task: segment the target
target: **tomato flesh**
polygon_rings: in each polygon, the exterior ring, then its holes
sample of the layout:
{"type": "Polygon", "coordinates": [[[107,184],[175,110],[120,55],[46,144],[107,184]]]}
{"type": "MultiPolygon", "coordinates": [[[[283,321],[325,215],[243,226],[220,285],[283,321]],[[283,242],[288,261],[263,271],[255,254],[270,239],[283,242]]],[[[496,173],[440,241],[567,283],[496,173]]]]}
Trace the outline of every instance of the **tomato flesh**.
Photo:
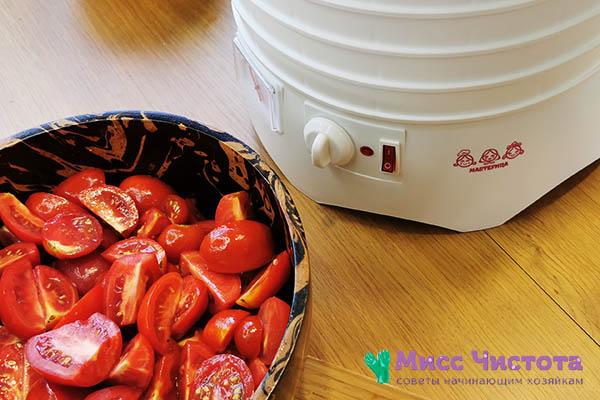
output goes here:
{"type": "Polygon", "coordinates": [[[277,256],[266,268],[259,272],[255,278],[249,283],[240,297],[236,302],[240,306],[251,309],[259,308],[262,303],[267,299],[275,295],[283,286],[287,281],[289,277],[291,268],[290,263],[290,259],[288,253],[284,251],[277,256]]]}
{"type": "Polygon", "coordinates": [[[40,264],[33,269],[33,273],[39,293],[39,299],[43,307],[46,328],[51,328],[65,315],[70,311],[77,302],[79,298],[78,293],[67,277],[55,269],[41,265],[40,264]]]}
{"type": "Polygon", "coordinates": [[[285,332],[290,315],[291,308],[288,304],[276,297],[271,297],[264,302],[260,307],[258,315],[263,324],[264,332],[261,356],[261,360],[267,365],[271,365],[279,348],[285,332]]]}
{"type": "Polygon", "coordinates": [[[5,400],[22,400],[24,393],[24,377],[25,371],[23,346],[20,342],[13,344],[0,346],[0,399],[5,400]]]}
{"type": "Polygon", "coordinates": [[[114,386],[99,390],[87,396],[84,400],[138,400],[141,398],[142,392],[140,389],[126,386],[114,386]]]}
{"type": "Polygon", "coordinates": [[[152,376],[154,365],[154,351],[150,343],[143,335],[137,334],[127,346],[123,354],[118,362],[109,374],[109,382],[119,385],[124,385],[136,387],[144,390],[149,384],[152,376]]]}
{"type": "Polygon", "coordinates": [[[158,353],[163,354],[168,352],[171,333],[171,327],[183,287],[183,281],[181,277],[178,273],[174,272],[163,276],[153,284],[146,294],[139,311],[138,318],[138,330],[142,334],[149,340],[153,347],[158,353]]]}
{"type": "Polygon", "coordinates": [[[49,220],[59,214],[68,213],[82,214],[86,211],[78,205],[70,201],[63,197],[48,193],[38,192],[30,195],[25,204],[30,211],[35,215],[45,221],[49,220]]]}
{"type": "Polygon", "coordinates": [[[173,224],[166,227],[157,239],[166,252],[169,260],[174,263],[178,263],[182,253],[189,251],[194,251],[198,250],[204,238],[210,231],[214,229],[214,221],[208,220],[191,225],[179,225],[173,224]]]}
{"type": "Polygon", "coordinates": [[[77,289],[80,295],[83,295],[100,283],[106,273],[110,268],[111,264],[102,257],[97,251],[86,256],[75,259],[63,260],[59,260],[54,263],[54,267],[61,271],[64,275],[68,277],[77,289]]]}
{"type": "Polygon", "coordinates": [[[181,355],[181,364],[179,381],[180,399],[192,399],[193,394],[194,380],[197,370],[204,361],[216,355],[216,353],[208,346],[200,340],[190,340],[183,347],[181,355]]]}
{"type": "Polygon", "coordinates": [[[144,397],[144,400],[164,400],[175,399],[177,394],[177,389],[176,385],[181,356],[179,346],[172,344],[166,354],[159,356],[154,367],[154,371],[150,385],[144,397]]]}
{"type": "Polygon", "coordinates": [[[104,289],[102,285],[98,284],[84,295],[58,322],[54,328],[57,328],[73,322],[86,320],[94,314],[103,312],[104,306],[103,307],[104,297],[104,289]]]}
{"type": "Polygon", "coordinates": [[[215,212],[215,221],[217,225],[222,225],[229,222],[247,219],[251,212],[251,207],[250,198],[247,192],[243,191],[231,193],[224,196],[220,199],[215,212]]]}
{"type": "Polygon", "coordinates": [[[136,204],[139,208],[140,212],[144,213],[146,211],[151,208],[161,208],[167,196],[175,193],[171,187],[159,179],[155,177],[144,175],[138,175],[134,176],[131,176],[122,181],[120,185],[120,188],[129,194],[134,199],[136,204]]]}
{"type": "Polygon", "coordinates": [[[142,216],[140,220],[140,227],[137,232],[137,236],[141,238],[146,238],[155,239],[171,222],[163,212],[156,208],[151,208],[145,212],[142,216]]]}
{"type": "Polygon", "coordinates": [[[254,390],[254,384],[251,372],[243,360],[231,354],[221,354],[212,357],[202,363],[196,374],[193,385],[193,395],[191,399],[196,400],[200,400],[204,398],[215,399],[235,399],[246,400],[250,398],[254,390]]]}
{"type": "Polygon", "coordinates": [[[116,324],[102,314],[96,313],[86,320],[70,323],[52,331],[41,334],[30,339],[26,345],[26,355],[33,369],[49,381],[62,385],[81,387],[91,387],[105,380],[121,354],[122,344],[121,332],[116,324]]]}
{"type": "Polygon", "coordinates": [[[150,254],[154,255],[157,261],[157,269],[151,270],[152,279],[156,280],[165,272],[167,260],[165,251],[159,243],[151,239],[133,237],[117,242],[104,251],[101,255],[107,260],[113,262],[126,255],[137,254],[150,254]]]}
{"type": "Polygon", "coordinates": [[[242,310],[223,310],[213,316],[207,323],[204,328],[202,336],[202,340],[216,352],[220,353],[224,352],[233,338],[236,329],[240,324],[249,314],[249,312],[242,310]]]}
{"type": "Polygon", "coordinates": [[[81,191],[79,198],[82,204],[93,213],[123,236],[128,236],[135,228],[139,220],[139,214],[134,201],[127,193],[117,187],[108,185],[102,185],[81,191]]]}
{"type": "Polygon", "coordinates": [[[59,259],[71,259],[81,257],[91,253],[99,247],[102,241],[102,228],[98,221],[89,214],[59,214],[45,222],[42,231],[42,236],[44,249],[51,255],[59,259]]]}
{"type": "Polygon", "coordinates": [[[40,262],[40,254],[36,245],[32,243],[24,243],[15,243],[8,246],[1,250],[0,251],[0,274],[4,268],[19,260],[24,259],[29,260],[32,265],[38,265],[40,262]]]}
{"type": "Polygon", "coordinates": [[[0,218],[6,227],[16,236],[21,240],[27,242],[32,242],[38,244],[42,244],[42,229],[44,221],[30,212],[28,208],[13,195],[9,193],[0,193],[0,218]]]}
{"type": "Polygon", "coordinates": [[[214,272],[229,273],[237,273],[244,272],[259,268],[272,260],[274,256],[274,244],[270,228],[262,223],[250,220],[240,220],[231,222],[217,227],[203,239],[200,249],[201,254],[206,261],[209,268],[214,272]]]}
{"type": "Polygon", "coordinates": [[[202,316],[206,310],[208,305],[208,290],[203,282],[190,275],[183,278],[183,287],[182,291],[173,320],[173,323],[171,327],[172,337],[178,339],[184,336],[190,329],[202,316]]]}
{"type": "Polygon", "coordinates": [[[262,322],[258,316],[247,316],[239,325],[235,330],[234,339],[235,346],[242,357],[250,359],[258,357],[261,351],[263,335],[263,326],[262,322]]]}
{"type": "Polygon", "coordinates": [[[104,171],[96,168],[87,168],[71,176],[54,188],[54,194],[61,196],[76,204],[80,204],[79,195],[83,190],[105,184],[105,176],[104,171]]]}

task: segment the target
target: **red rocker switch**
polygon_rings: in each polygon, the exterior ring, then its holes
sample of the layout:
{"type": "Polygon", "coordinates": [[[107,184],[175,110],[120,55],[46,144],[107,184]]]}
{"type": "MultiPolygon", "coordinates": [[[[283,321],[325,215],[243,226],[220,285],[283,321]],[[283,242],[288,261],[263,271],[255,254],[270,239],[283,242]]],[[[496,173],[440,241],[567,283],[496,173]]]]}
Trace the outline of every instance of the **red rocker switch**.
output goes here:
{"type": "Polygon", "coordinates": [[[396,168],[396,162],[397,164],[396,157],[397,157],[396,152],[396,147],[391,145],[385,145],[385,143],[382,147],[382,160],[381,171],[387,173],[394,173],[396,168]]]}

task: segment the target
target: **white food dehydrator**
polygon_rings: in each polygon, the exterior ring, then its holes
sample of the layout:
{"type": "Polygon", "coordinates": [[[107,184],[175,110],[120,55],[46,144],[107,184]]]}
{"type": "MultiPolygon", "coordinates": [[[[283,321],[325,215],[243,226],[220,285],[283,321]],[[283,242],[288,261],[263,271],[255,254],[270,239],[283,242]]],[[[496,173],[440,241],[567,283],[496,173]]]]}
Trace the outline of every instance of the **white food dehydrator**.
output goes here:
{"type": "Polygon", "coordinates": [[[237,75],[255,129],[263,145],[291,183],[317,202],[410,219],[466,232],[500,225],[570,176],[600,157],[600,0],[232,0],[232,6],[238,29],[235,45],[237,75]]]}

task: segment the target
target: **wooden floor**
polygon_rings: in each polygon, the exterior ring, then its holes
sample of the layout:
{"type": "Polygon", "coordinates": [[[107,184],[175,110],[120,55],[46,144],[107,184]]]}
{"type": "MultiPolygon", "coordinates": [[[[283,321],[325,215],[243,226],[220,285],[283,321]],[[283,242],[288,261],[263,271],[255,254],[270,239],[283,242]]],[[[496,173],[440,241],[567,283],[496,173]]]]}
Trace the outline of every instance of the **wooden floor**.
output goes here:
{"type": "MultiPolygon", "coordinates": [[[[292,365],[277,397],[329,399],[404,398],[405,391],[416,394],[405,398],[457,399],[600,399],[600,168],[592,165],[502,227],[481,232],[458,234],[433,227],[380,216],[317,205],[292,187],[309,239],[312,281],[312,310],[306,329],[305,362],[292,365]],[[392,386],[378,386],[363,361],[364,353],[382,349],[392,350],[392,361],[397,350],[414,351],[423,356],[465,355],[463,371],[392,371],[392,386]],[[584,371],[482,371],[481,365],[468,360],[472,350],[487,350],[493,355],[580,355],[584,371]],[[523,378],[523,384],[496,385],[450,384],[443,381],[452,379],[523,378]],[[554,385],[528,384],[527,378],[583,378],[583,385],[554,385]],[[402,384],[412,378],[438,378],[441,384],[402,384]],[[299,378],[300,386],[292,392],[292,377],[299,378]]],[[[0,135],[7,135],[62,116],[115,109],[144,109],[166,111],[185,115],[237,135],[263,154],[235,87],[231,41],[236,30],[227,0],[18,0],[0,0],[0,135]]]]}

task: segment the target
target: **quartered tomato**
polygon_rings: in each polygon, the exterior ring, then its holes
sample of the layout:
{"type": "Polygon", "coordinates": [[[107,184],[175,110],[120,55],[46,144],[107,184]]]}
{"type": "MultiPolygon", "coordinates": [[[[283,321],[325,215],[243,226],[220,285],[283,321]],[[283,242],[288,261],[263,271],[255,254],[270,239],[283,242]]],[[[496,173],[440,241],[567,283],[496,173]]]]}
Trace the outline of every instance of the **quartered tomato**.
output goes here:
{"type": "Polygon", "coordinates": [[[64,325],[77,321],[82,321],[88,319],[92,314],[104,312],[104,290],[103,285],[99,284],[90,290],[72,307],[70,311],[61,318],[54,328],[58,328],[64,325]]]}
{"type": "Polygon", "coordinates": [[[190,211],[186,200],[179,196],[174,194],[172,195],[168,195],[165,199],[162,208],[169,219],[173,224],[185,224],[188,220],[190,215],[190,211]]]}
{"type": "Polygon", "coordinates": [[[171,222],[163,212],[156,208],[151,208],[144,212],[140,220],[140,226],[137,232],[137,236],[141,238],[146,238],[155,239],[171,222]]]}
{"type": "Polygon", "coordinates": [[[231,308],[240,295],[241,291],[241,280],[239,274],[224,274],[213,272],[209,270],[205,261],[197,251],[183,253],[181,256],[180,268],[204,283],[208,288],[210,295],[209,311],[212,313],[231,308]]]}
{"type": "Polygon", "coordinates": [[[139,208],[140,212],[143,213],[151,208],[161,208],[167,196],[175,193],[173,189],[159,179],[151,176],[143,175],[135,175],[127,178],[120,183],[120,188],[129,194],[134,200],[139,208]]]}
{"type": "Polygon", "coordinates": [[[181,277],[177,272],[165,274],[151,286],[144,298],[138,314],[138,331],[147,338],[158,353],[163,354],[168,352],[171,333],[171,327],[183,287],[183,281],[181,277]]]}
{"type": "Polygon", "coordinates": [[[28,259],[32,265],[38,265],[40,262],[40,254],[36,245],[32,243],[21,242],[12,244],[0,250],[0,273],[4,268],[21,259],[28,259]]]}
{"type": "Polygon", "coordinates": [[[214,351],[200,340],[193,340],[186,343],[183,347],[181,354],[181,364],[179,380],[179,384],[180,400],[188,400],[194,398],[194,379],[198,369],[204,361],[216,355],[214,351]]]}
{"type": "Polygon", "coordinates": [[[69,259],[81,257],[91,253],[100,246],[102,239],[102,228],[98,221],[90,214],[59,214],[45,222],[42,231],[42,236],[44,249],[51,255],[59,259],[69,259]]]}
{"type": "Polygon", "coordinates": [[[38,192],[30,195],[25,204],[32,213],[45,221],[52,218],[61,213],[72,213],[81,214],[86,213],[84,209],[78,205],[63,197],[48,193],[38,192]]]}
{"type": "Polygon", "coordinates": [[[171,262],[175,263],[179,262],[180,255],[184,252],[198,250],[204,238],[210,231],[214,229],[214,221],[209,220],[190,225],[170,225],[165,228],[157,240],[165,250],[168,258],[171,262]]]}
{"type": "Polygon", "coordinates": [[[83,190],[105,184],[105,176],[104,171],[96,168],[87,168],[71,176],[54,188],[54,194],[61,196],[77,204],[80,204],[79,195],[83,190]]]}
{"type": "Polygon", "coordinates": [[[152,254],[141,253],[124,256],[115,261],[106,275],[104,281],[104,307],[105,315],[120,326],[124,326],[134,324],[137,319],[137,314],[145,294],[150,275],[149,271],[156,270],[157,266],[156,258],[152,254]]]}
{"type": "Polygon", "coordinates": [[[267,366],[258,358],[254,358],[247,362],[248,367],[250,370],[253,378],[254,386],[254,390],[258,389],[262,381],[266,375],[268,371],[267,366]]]}
{"type": "Polygon", "coordinates": [[[212,357],[202,363],[196,374],[193,384],[193,395],[190,399],[199,400],[204,398],[213,399],[235,399],[246,400],[250,398],[254,390],[254,384],[251,372],[243,360],[231,354],[221,354],[212,357]]]}
{"type": "Polygon", "coordinates": [[[155,280],[165,273],[167,260],[165,251],[161,245],[152,239],[132,237],[118,242],[114,244],[104,251],[101,255],[107,260],[113,262],[126,255],[137,254],[150,254],[154,255],[157,261],[158,269],[150,271],[152,274],[152,279],[155,280]]]}
{"type": "Polygon", "coordinates": [[[6,267],[0,279],[0,296],[3,300],[2,308],[0,306],[0,317],[4,325],[14,334],[24,339],[43,332],[46,328],[46,323],[43,309],[34,277],[33,270],[31,263],[27,260],[20,260],[6,267]]]}
{"type": "Polygon", "coordinates": [[[84,398],[84,400],[140,400],[143,392],[139,389],[126,386],[114,386],[103,389],[97,391],[84,398]]]}
{"type": "Polygon", "coordinates": [[[89,391],[84,389],[57,385],[46,381],[45,379],[37,379],[27,394],[26,400],[82,400],[89,391]]]}
{"type": "Polygon", "coordinates": [[[181,352],[178,346],[172,343],[167,353],[159,356],[155,364],[152,379],[143,400],[177,400],[177,389],[176,384],[179,371],[181,352]]]}
{"type": "Polygon", "coordinates": [[[24,352],[22,343],[15,343],[15,344],[0,346],[0,399],[5,400],[22,400],[26,394],[24,386],[25,369],[24,360],[24,352]]]}
{"type": "Polygon", "coordinates": [[[109,375],[109,382],[118,385],[125,385],[139,388],[143,390],[148,386],[152,377],[154,366],[154,351],[149,341],[143,335],[139,334],[132,339],[126,347],[123,354],[118,362],[113,368],[109,375]]]}
{"type": "Polygon", "coordinates": [[[202,316],[206,310],[208,305],[208,290],[203,282],[190,275],[183,278],[183,288],[173,320],[171,328],[173,338],[178,339],[184,336],[190,329],[202,316]]]}
{"type": "Polygon", "coordinates": [[[261,356],[261,360],[267,365],[271,365],[272,362],[280,345],[285,332],[290,315],[290,307],[288,304],[276,297],[271,297],[264,302],[260,307],[258,315],[263,324],[264,332],[261,356]]]}
{"type": "Polygon", "coordinates": [[[100,283],[106,273],[110,268],[111,264],[101,256],[97,251],[86,256],[75,259],[65,260],[59,260],[54,263],[54,267],[61,271],[64,275],[68,277],[75,286],[81,296],[100,283]]]}
{"type": "Polygon", "coordinates": [[[116,231],[123,236],[127,236],[134,230],[138,223],[139,219],[139,215],[134,200],[126,193],[117,187],[108,185],[102,185],[82,191],[79,195],[79,199],[83,205],[116,231]]]}
{"type": "Polygon", "coordinates": [[[224,273],[236,273],[248,271],[259,268],[273,259],[274,255],[274,244],[270,228],[262,223],[250,220],[241,220],[232,222],[219,226],[212,231],[203,239],[200,249],[201,254],[212,271],[224,273]]]}
{"type": "Polygon", "coordinates": [[[38,244],[42,244],[42,229],[44,221],[30,212],[28,208],[13,195],[9,193],[0,193],[0,218],[9,230],[21,240],[27,242],[32,242],[38,244]]]}
{"type": "Polygon", "coordinates": [[[268,298],[274,296],[283,286],[289,278],[290,270],[290,261],[288,253],[284,251],[277,256],[267,267],[258,273],[256,277],[249,283],[236,303],[243,307],[252,309],[259,308],[262,303],[268,298]]]}
{"type": "Polygon", "coordinates": [[[67,277],[57,270],[40,264],[33,269],[33,273],[36,283],[41,304],[43,308],[46,328],[51,328],[65,315],[70,311],[77,302],[79,298],[78,293],[67,277]]]}
{"type": "Polygon", "coordinates": [[[244,191],[224,195],[219,202],[215,212],[215,223],[219,226],[229,222],[247,219],[250,215],[251,211],[251,205],[248,193],[244,191]]]}
{"type": "Polygon", "coordinates": [[[122,344],[121,333],[118,326],[104,315],[96,313],[86,320],[65,325],[60,328],[33,337],[26,343],[26,355],[33,369],[50,382],[64,385],[82,387],[91,387],[105,380],[121,354],[122,344]]]}
{"type": "Polygon", "coordinates": [[[249,314],[247,311],[241,310],[223,310],[214,315],[205,325],[202,336],[202,340],[217,353],[223,353],[233,338],[236,329],[240,324],[249,314]]]}
{"type": "Polygon", "coordinates": [[[261,350],[263,337],[263,326],[262,322],[258,316],[247,316],[239,325],[235,330],[234,341],[236,347],[240,355],[245,358],[255,358],[259,356],[261,350]]]}

